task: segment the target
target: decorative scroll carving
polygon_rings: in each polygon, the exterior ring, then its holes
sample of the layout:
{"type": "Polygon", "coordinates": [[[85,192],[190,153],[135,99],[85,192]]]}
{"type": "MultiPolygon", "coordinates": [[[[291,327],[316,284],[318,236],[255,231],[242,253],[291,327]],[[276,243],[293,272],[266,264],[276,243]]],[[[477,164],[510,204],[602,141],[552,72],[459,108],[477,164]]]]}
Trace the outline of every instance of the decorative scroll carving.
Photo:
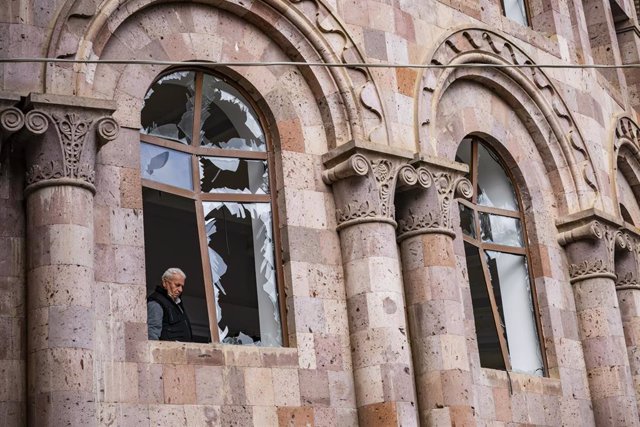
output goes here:
{"type": "Polygon", "coordinates": [[[322,176],[325,183],[329,185],[339,183],[339,185],[334,185],[334,193],[336,197],[336,217],[338,230],[355,223],[379,221],[395,224],[395,214],[394,195],[397,190],[418,187],[428,188],[432,182],[432,177],[426,169],[415,168],[402,159],[391,157],[377,157],[370,159],[361,154],[357,153],[331,168],[323,172],[322,176]]]}
{"type": "Polygon", "coordinates": [[[36,186],[45,185],[52,180],[63,180],[70,185],[76,184],[94,191],[95,171],[95,154],[104,144],[116,138],[119,132],[119,125],[110,117],[88,118],[76,112],[50,113],[39,110],[31,110],[25,116],[25,131],[39,138],[27,138],[24,143],[27,154],[26,182],[28,191],[36,186]]]}
{"type": "MultiPolygon", "coordinates": [[[[599,187],[594,168],[583,138],[568,108],[552,82],[541,69],[533,67],[514,69],[500,69],[501,73],[507,74],[523,88],[537,108],[541,109],[558,141],[574,180],[578,185],[580,193],[586,195],[581,201],[585,209],[593,206],[598,199],[599,187]]],[[[453,63],[462,64],[467,62],[497,64],[534,64],[531,58],[523,51],[502,36],[490,30],[478,28],[468,28],[453,33],[442,42],[432,55],[430,60],[431,64],[444,65],[453,63]]],[[[446,88],[448,75],[455,71],[442,69],[433,69],[423,71],[417,121],[421,129],[421,139],[434,145],[433,118],[437,116],[436,111],[438,99],[446,88]]]]}
{"type": "Polygon", "coordinates": [[[451,215],[454,197],[471,198],[473,191],[472,183],[463,176],[463,172],[441,167],[431,166],[427,162],[427,166],[422,166],[416,169],[422,171],[428,175],[432,184],[430,190],[432,194],[425,194],[422,200],[417,199],[412,202],[411,206],[404,210],[404,216],[398,220],[398,242],[414,235],[426,233],[440,233],[455,236],[451,215]],[[431,167],[431,172],[427,169],[431,167]]]}
{"type": "MultiPolygon", "coordinates": [[[[326,43],[331,46],[331,50],[338,56],[337,60],[343,64],[356,63],[366,63],[365,57],[360,51],[358,47],[350,36],[347,28],[336,13],[329,8],[324,2],[317,0],[288,0],[295,8],[315,29],[319,33],[323,35],[326,43]],[[312,5],[312,7],[304,7],[302,3],[312,5]]],[[[363,67],[350,66],[345,68],[351,82],[350,87],[355,89],[355,94],[360,106],[359,111],[364,128],[364,138],[368,141],[375,143],[388,144],[388,137],[384,121],[382,104],[379,92],[369,70],[363,67]]],[[[337,69],[332,72],[339,72],[337,69]]]]}
{"type": "Polygon", "coordinates": [[[25,123],[25,117],[23,113],[18,109],[14,107],[10,107],[3,110],[0,114],[0,128],[3,133],[11,134],[21,130],[25,123]]]}
{"type": "Polygon", "coordinates": [[[624,251],[633,253],[637,247],[629,234],[620,229],[617,224],[595,220],[591,220],[559,234],[558,241],[560,245],[565,246],[571,263],[569,269],[570,281],[574,283],[585,279],[601,277],[616,279],[616,252],[624,251]]]}

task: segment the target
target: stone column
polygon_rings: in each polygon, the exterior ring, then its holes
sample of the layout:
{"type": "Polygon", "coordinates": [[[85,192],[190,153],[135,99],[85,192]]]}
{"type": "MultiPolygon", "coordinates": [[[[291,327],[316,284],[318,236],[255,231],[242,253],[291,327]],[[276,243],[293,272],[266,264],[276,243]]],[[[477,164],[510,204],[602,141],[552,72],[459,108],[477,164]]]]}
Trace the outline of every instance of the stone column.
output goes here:
{"type": "Polygon", "coordinates": [[[635,231],[626,231],[621,234],[625,247],[616,254],[615,265],[616,279],[616,288],[629,362],[635,393],[636,403],[640,409],[640,284],[639,280],[640,264],[640,238],[635,231]]]}
{"type": "Polygon", "coordinates": [[[429,189],[420,188],[399,192],[396,198],[398,217],[398,239],[403,267],[404,283],[414,364],[420,421],[422,425],[475,425],[473,405],[473,381],[466,342],[464,305],[461,296],[453,244],[454,233],[451,217],[451,209],[457,206],[453,198],[458,195],[468,198],[472,193],[472,184],[463,175],[468,171],[466,165],[432,159],[427,162],[420,162],[413,164],[428,175],[432,184],[429,189]]]}
{"type": "Polygon", "coordinates": [[[346,147],[341,147],[324,158],[328,169],[323,174],[324,182],[333,186],[344,271],[358,417],[361,425],[417,425],[411,354],[409,347],[401,273],[395,235],[394,204],[393,200],[396,185],[420,185],[419,177],[414,168],[406,164],[411,157],[411,152],[402,156],[392,150],[365,148],[352,142],[346,147]]]}
{"type": "Polygon", "coordinates": [[[570,280],[573,286],[580,336],[582,343],[596,425],[601,426],[635,426],[639,424],[637,407],[616,291],[614,261],[616,249],[624,249],[626,244],[618,229],[619,225],[595,210],[574,215],[558,226],[560,232],[559,243],[565,248],[570,265],[569,270],[570,280]]]}
{"type": "Polygon", "coordinates": [[[92,300],[92,286],[94,282],[93,221],[94,170],[96,153],[102,145],[116,137],[119,129],[115,121],[108,116],[113,110],[111,102],[58,96],[31,94],[26,105],[25,128],[14,143],[23,147],[26,164],[27,254],[28,419],[30,425],[96,425],[96,391],[94,387],[94,308],[92,300]]]}

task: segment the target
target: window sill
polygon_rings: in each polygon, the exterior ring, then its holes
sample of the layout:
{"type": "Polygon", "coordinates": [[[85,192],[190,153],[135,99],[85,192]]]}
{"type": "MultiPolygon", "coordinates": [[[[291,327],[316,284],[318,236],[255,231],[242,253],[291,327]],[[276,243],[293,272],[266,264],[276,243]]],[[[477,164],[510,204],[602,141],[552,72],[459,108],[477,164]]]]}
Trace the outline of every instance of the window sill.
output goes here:
{"type": "Polygon", "coordinates": [[[510,372],[508,376],[506,371],[498,370],[487,368],[480,368],[480,385],[501,388],[509,388],[509,376],[511,380],[511,386],[514,393],[532,393],[559,396],[562,396],[562,388],[560,378],[541,377],[522,373],[510,372]]]}
{"type": "Polygon", "coordinates": [[[297,368],[299,363],[298,352],[297,348],[283,348],[233,345],[216,343],[187,343],[149,340],[148,345],[148,359],[150,363],[159,363],[222,366],[255,367],[270,367],[297,368]]]}

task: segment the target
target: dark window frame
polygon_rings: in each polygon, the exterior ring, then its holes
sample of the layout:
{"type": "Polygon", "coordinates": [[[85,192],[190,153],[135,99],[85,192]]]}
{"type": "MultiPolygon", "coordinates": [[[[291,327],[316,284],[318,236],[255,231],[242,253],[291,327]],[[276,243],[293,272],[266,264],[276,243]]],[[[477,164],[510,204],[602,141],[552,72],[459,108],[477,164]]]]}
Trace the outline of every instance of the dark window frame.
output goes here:
{"type": "MultiPolygon", "coordinates": [[[[471,201],[457,199],[459,203],[473,212],[474,223],[476,238],[472,237],[462,232],[463,241],[477,248],[482,267],[487,292],[489,296],[493,317],[497,332],[503,361],[507,371],[512,371],[510,361],[508,346],[506,340],[506,332],[500,320],[501,319],[495,299],[489,267],[486,258],[485,251],[496,251],[514,255],[524,256],[529,274],[529,280],[536,327],[543,366],[543,376],[548,376],[549,372],[547,356],[544,345],[544,337],[535,283],[534,269],[531,264],[531,256],[526,228],[526,219],[524,214],[521,193],[511,170],[504,162],[502,158],[491,146],[487,141],[479,137],[471,135],[466,138],[470,140],[470,165],[469,178],[474,189],[471,201]],[[512,185],[518,205],[518,211],[479,205],[477,201],[478,191],[478,169],[479,149],[480,143],[488,151],[493,154],[512,185]],[[523,247],[509,246],[482,241],[481,232],[480,213],[486,213],[509,217],[520,220],[523,242],[523,247]]],[[[468,143],[463,140],[462,144],[468,143]]]]}
{"type": "Polygon", "coordinates": [[[276,165],[272,136],[266,131],[269,127],[265,116],[247,91],[224,75],[202,67],[180,67],[170,69],[158,75],[150,87],[167,75],[179,72],[195,72],[195,87],[194,104],[193,135],[191,143],[187,144],[153,135],[140,133],[140,141],[150,144],[182,152],[191,155],[192,182],[196,184],[200,181],[199,170],[199,156],[222,157],[266,161],[269,172],[269,194],[217,193],[206,193],[201,191],[198,185],[194,185],[194,190],[189,190],[150,180],[141,177],[142,187],[169,193],[193,200],[195,205],[200,250],[211,339],[215,343],[220,343],[218,329],[217,314],[205,227],[204,202],[269,203],[271,207],[272,227],[276,281],[282,341],[282,347],[289,347],[289,341],[284,284],[282,244],[277,203],[276,165]],[[250,151],[201,146],[200,133],[195,130],[200,129],[203,81],[206,73],[230,85],[242,95],[257,117],[265,139],[265,151],[250,151]]]}

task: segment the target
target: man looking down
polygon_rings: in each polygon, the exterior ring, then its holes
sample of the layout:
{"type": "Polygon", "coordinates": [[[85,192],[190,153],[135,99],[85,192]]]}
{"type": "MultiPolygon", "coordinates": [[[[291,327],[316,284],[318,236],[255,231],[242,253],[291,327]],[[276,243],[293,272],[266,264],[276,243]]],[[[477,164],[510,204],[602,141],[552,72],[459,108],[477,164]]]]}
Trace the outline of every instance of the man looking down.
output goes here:
{"type": "Polygon", "coordinates": [[[184,272],[178,268],[169,268],[163,273],[161,281],[162,286],[157,286],[155,290],[147,299],[148,327],[148,339],[153,340],[182,341],[184,342],[192,341],[192,336],[191,325],[188,317],[180,298],[185,285],[186,276],[184,272]]]}

